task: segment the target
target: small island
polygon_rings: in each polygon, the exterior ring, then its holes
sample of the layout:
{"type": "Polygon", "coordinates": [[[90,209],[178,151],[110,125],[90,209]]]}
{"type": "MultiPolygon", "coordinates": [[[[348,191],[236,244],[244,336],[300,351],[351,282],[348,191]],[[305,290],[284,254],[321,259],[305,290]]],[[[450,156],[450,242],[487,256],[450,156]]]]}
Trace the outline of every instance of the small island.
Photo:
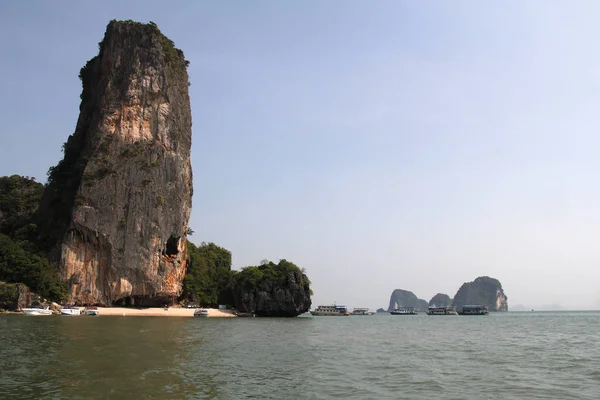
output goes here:
{"type": "Polygon", "coordinates": [[[143,309],[169,310],[169,305],[186,304],[192,301],[207,307],[226,305],[261,316],[294,317],[309,310],[311,303],[310,283],[304,271],[289,261],[270,262],[236,271],[231,271],[231,253],[211,243],[196,246],[187,239],[194,231],[189,227],[193,190],[190,156],[192,133],[188,64],[183,52],[152,23],[112,20],[108,25],[98,53],[81,68],[79,76],[82,84],[80,112],[75,130],[62,146],[64,156],[56,165],[49,168],[47,184],[40,184],[33,178],[14,175],[0,178],[0,282],[0,307],[8,309],[21,309],[35,302],[49,304],[53,302],[78,306],[129,307],[132,314],[141,314],[143,309]]]}

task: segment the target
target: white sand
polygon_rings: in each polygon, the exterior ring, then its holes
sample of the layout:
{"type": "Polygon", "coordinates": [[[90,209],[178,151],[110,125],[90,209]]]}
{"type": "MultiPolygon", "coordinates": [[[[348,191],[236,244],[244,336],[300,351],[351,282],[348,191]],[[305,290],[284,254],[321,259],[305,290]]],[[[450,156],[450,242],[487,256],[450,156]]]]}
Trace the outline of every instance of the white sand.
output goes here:
{"type": "MultiPolygon", "coordinates": [[[[168,309],[162,308],[145,308],[141,309],[117,307],[98,307],[100,317],[101,316],[150,316],[173,317],[193,317],[195,309],[169,307],[168,309]]],[[[209,313],[208,317],[236,317],[232,310],[223,310],[211,308],[208,308],[209,313]]]]}

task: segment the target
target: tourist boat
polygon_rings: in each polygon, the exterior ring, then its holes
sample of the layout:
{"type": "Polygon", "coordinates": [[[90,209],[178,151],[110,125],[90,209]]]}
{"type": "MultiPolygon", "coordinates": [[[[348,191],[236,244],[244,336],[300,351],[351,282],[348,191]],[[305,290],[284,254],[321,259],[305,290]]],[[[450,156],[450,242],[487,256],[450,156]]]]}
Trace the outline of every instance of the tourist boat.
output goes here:
{"type": "Polygon", "coordinates": [[[461,311],[458,313],[461,315],[488,315],[489,313],[487,306],[483,305],[463,305],[461,311]]]}
{"type": "Polygon", "coordinates": [[[354,308],[351,314],[351,315],[368,316],[374,315],[375,313],[371,311],[369,311],[369,308],[354,308]]]}
{"type": "Polygon", "coordinates": [[[95,306],[89,306],[85,308],[85,314],[89,316],[95,316],[99,315],[99,311],[97,307],[95,306]]]}
{"type": "Polygon", "coordinates": [[[318,308],[310,312],[314,316],[349,316],[350,314],[346,306],[342,305],[323,305],[316,307],[318,308]]]}
{"type": "Polygon", "coordinates": [[[68,316],[76,316],[81,315],[81,311],[79,307],[75,306],[65,306],[60,310],[61,315],[68,316]]]}
{"type": "Polygon", "coordinates": [[[417,315],[417,310],[416,312],[415,307],[407,306],[400,306],[392,311],[391,314],[394,315],[417,315]]]}
{"type": "Polygon", "coordinates": [[[200,309],[196,309],[193,315],[195,316],[193,317],[207,317],[209,316],[209,312],[208,309],[202,308],[198,308],[200,309]]]}
{"type": "Polygon", "coordinates": [[[435,307],[437,306],[433,305],[429,307],[427,311],[427,315],[458,315],[458,314],[453,306],[435,307]]]}
{"type": "Polygon", "coordinates": [[[40,308],[23,308],[22,311],[25,315],[36,316],[48,315],[52,315],[52,310],[50,310],[48,306],[44,309],[40,308]]]}

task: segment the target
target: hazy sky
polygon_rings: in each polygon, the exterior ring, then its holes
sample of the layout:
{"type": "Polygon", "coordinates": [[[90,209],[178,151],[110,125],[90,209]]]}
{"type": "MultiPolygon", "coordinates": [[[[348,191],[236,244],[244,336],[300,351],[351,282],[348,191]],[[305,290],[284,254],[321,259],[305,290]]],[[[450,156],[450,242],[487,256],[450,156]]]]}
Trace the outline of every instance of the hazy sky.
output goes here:
{"type": "Polygon", "coordinates": [[[171,2],[146,0],[89,2],[0,2],[0,175],[30,175],[45,183],[47,169],[61,158],[61,145],[76,126],[81,88],[77,72],[95,54],[110,19],[153,21],[187,56],[192,87],[194,200],[191,221],[194,242],[211,241],[232,251],[234,268],[285,258],[305,268],[314,286],[313,305],[336,301],[351,306],[386,307],[393,289],[404,288],[427,300],[439,291],[453,296],[461,284],[484,274],[500,279],[511,304],[533,307],[556,302],[566,308],[600,308],[600,23],[600,4],[596,1],[454,1],[440,2],[390,1],[255,1],[171,2]]]}

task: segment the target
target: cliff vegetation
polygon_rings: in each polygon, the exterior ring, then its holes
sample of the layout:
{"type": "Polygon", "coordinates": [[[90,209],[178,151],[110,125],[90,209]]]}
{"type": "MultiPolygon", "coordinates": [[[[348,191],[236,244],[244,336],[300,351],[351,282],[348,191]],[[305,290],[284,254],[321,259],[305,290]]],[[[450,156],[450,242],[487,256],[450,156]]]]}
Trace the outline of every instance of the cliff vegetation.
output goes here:
{"type": "Polygon", "coordinates": [[[65,299],[67,292],[67,287],[60,277],[58,265],[49,261],[46,257],[38,241],[38,228],[34,218],[37,209],[45,186],[37,182],[32,178],[13,175],[0,177],[0,280],[9,283],[22,283],[26,285],[33,291],[50,300],[59,301],[65,299]]]}
{"type": "Polygon", "coordinates": [[[230,300],[235,308],[243,312],[252,312],[259,316],[280,317],[294,317],[308,311],[311,305],[311,297],[310,281],[302,269],[291,262],[283,259],[276,264],[270,261],[265,260],[258,266],[248,266],[239,271],[232,274],[229,286],[230,300]]]}
{"type": "Polygon", "coordinates": [[[230,251],[213,243],[202,243],[199,247],[188,240],[187,246],[189,259],[186,274],[183,283],[183,299],[189,302],[194,302],[204,306],[215,307],[226,302],[222,294],[229,284],[230,279],[232,274],[231,269],[232,256],[230,251]]]}

